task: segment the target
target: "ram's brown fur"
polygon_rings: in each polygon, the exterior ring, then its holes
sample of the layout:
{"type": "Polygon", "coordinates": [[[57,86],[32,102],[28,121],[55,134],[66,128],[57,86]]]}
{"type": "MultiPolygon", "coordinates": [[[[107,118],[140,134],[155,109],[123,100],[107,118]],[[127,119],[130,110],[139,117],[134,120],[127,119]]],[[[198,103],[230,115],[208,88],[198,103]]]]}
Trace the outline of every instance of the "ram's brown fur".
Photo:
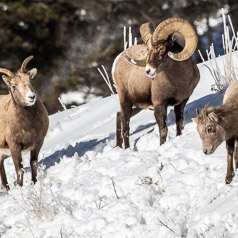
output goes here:
{"type": "Polygon", "coordinates": [[[142,109],[150,108],[154,110],[155,117],[159,126],[160,134],[160,145],[166,141],[167,133],[166,119],[168,106],[174,106],[175,110],[177,129],[177,135],[181,134],[183,122],[183,111],[186,103],[200,79],[199,71],[195,63],[191,57],[182,61],[175,61],[168,56],[169,51],[177,52],[181,51],[181,46],[174,41],[169,36],[167,40],[162,40],[155,43],[152,39],[151,25],[145,24],[141,27],[142,38],[146,41],[144,45],[134,45],[123,52],[115,59],[113,67],[113,77],[119,97],[120,103],[120,111],[117,116],[116,146],[122,147],[122,141],[124,141],[125,148],[129,147],[129,121],[131,117],[142,109]],[[145,72],[146,68],[141,66],[151,67],[152,64],[157,74],[151,79],[150,72],[145,72]],[[137,59],[137,64],[134,64],[132,59],[137,59]],[[121,122],[122,124],[122,134],[121,131],[121,122]]]}
{"type": "MultiPolygon", "coordinates": [[[[22,69],[15,73],[4,69],[0,69],[1,72],[9,76],[3,75],[3,79],[8,85],[10,93],[7,95],[1,95],[0,100],[0,171],[2,186],[8,190],[9,188],[4,167],[4,160],[11,155],[13,159],[17,175],[17,182],[21,187],[23,184],[23,176],[24,172],[22,164],[22,157],[21,152],[29,150],[31,154],[31,158],[30,162],[32,173],[32,179],[35,184],[37,177],[37,165],[38,155],[43,143],[45,136],[47,132],[49,123],[48,114],[44,106],[36,92],[31,85],[30,81],[35,75],[37,71],[34,69],[24,73],[22,69]],[[24,93],[33,93],[29,96],[29,102],[26,101],[24,93]],[[23,95],[19,92],[23,92],[23,95]]],[[[32,58],[31,56],[28,61],[32,58]]],[[[25,68],[23,63],[23,68],[25,68]]]]}

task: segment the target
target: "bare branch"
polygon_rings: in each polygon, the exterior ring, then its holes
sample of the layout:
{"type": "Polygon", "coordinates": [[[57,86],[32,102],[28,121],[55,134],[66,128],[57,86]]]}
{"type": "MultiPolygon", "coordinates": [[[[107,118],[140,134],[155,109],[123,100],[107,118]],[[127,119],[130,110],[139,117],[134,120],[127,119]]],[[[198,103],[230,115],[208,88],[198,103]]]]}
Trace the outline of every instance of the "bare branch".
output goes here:
{"type": "Polygon", "coordinates": [[[112,179],[112,183],[114,190],[115,194],[118,200],[119,198],[119,197],[116,190],[114,180],[112,176],[111,181],[112,179]]]}
{"type": "Polygon", "coordinates": [[[175,232],[169,227],[167,227],[169,226],[164,223],[158,218],[159,222],[164,226],[169,229],[169,230],[175,234],[175,232]]]}

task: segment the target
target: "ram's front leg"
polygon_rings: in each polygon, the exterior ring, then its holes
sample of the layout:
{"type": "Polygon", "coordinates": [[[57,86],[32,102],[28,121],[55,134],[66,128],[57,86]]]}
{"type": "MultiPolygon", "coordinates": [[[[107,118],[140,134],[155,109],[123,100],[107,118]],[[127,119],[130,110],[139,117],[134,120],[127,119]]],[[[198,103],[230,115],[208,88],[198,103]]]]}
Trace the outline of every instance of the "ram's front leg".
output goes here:
{"type": "Polygon", "coordinates": [[[226,141],[227,157],[227,172],[225,181],[227,185],[228,184],[231,183],[232,180],[234,176],[233,161],[234,145],[235,140],[233,139],[231,139],[226,141]]]}
{"type": "Polygon", "coordinates": [[[18,185],[23,186],[23,178],[24,172],[22,163],[22,159],[21,150],[19,149],[10,149],[13,160],[15,166],[15,170],[17,175],[17,183],[18,185]]]}
{"type": "Polygon", "coordinates": [[[176,120],[176,127],[177,131],[176,135],[178,136],[182,134],[183,125],[184,115],[184,108],[188,100],[187,98],[186,100],[185,100],[180,104],[174,107],[175,116],[176,120]]]}
{"type": "Polygon", "coordinates": [[[9,158],[9,156],[2,154],[0,154],[0,174],[2,185],[6,190],[9,190],[10,189],[8,184],[6,175],[4,165],[4,161],[8,156],[9,158]]]}
{"type": "Polygon", "coordinates": [[[130,147],[129,140],[129,136],[130,126],[129,128],[130,119],[132,111],[132,105],[129,101],[125,101],[127,102],[121,103],[121,110],[120,112],[122,124],[122,132],[124,144],[125,149],[126,149],[130,147]]]}
{"type": "Polygon", "coordinates": [[[159,127],[160,137],[160,145],[164,144],[166,142],[167,134],[168,131],[166,123],[167,113],[167,105],[158,105],[154,107],[155,112],[154,113],[155,117],[159,127]]]}
{"type": "Polygon", "coordinates": [[[237,171],[238,167],[238,140],[235,140],[234,156],[235,164],[235,168],[237,171]]]}
{"type": "Polygon", "coordinates": [[[122,148],[123,139],[122,136],[122,127],[121,116],[120,112],[117,112],[116,127],[116,143],[115,147],[117,147],[118,146],[122,148]]]}

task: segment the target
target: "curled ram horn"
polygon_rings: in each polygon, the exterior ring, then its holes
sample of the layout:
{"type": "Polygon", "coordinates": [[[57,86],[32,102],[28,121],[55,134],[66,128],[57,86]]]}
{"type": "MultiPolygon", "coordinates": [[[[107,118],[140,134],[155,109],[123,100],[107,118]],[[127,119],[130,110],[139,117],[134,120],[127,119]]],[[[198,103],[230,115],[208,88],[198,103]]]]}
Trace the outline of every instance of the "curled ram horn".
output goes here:
{"type": "Polygon", "coordinates": [[[178,53],[168,52],[168,56],[177,61],[182,61],[188,59],[193,53],[196,49],[198,40],[196,32],[191,24],[187,21],[183,19],[179,18],[169,18],[158,25],[153,34],[153,42],[156,42],[160,40],[167,40],[169,36],[170,35],[176,32],[178,32],[183,36],[185,41],[185,45],[182,51],[178,53]]]}

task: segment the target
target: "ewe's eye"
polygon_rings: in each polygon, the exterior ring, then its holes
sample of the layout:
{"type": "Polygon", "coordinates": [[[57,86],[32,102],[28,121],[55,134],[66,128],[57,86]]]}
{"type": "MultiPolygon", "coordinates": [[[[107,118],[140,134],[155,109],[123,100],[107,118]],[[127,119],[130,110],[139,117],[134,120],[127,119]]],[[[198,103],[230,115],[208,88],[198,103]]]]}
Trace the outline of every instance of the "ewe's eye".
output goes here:
{"type": "Polygon", "coordinates": [[[12,89],[15,90],[16,88],[16,86],[14,85],[12,85],[12,89]]]}

